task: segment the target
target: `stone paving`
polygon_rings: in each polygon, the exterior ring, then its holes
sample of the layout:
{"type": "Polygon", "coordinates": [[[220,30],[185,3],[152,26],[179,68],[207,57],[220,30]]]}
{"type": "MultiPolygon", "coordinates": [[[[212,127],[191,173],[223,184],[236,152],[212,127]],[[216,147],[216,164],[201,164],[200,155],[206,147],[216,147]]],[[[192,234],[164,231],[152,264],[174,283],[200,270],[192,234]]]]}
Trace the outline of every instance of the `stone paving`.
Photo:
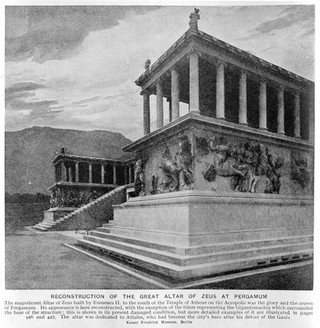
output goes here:
{"type": "Polygon", "coordinates": [[[64,233],[52,232],[41,233],[30,231],[20,231],[13,235],[6,236],[5,283],[6,289],[141,289],[143,288],[152,289],[157,287],[137,279],[112,268],[102,264],[82,254],[63,246],[63,243],[75,243],[75,238],[82,238],[82,234],[76,234],[73,232],[62,232],[64,233]]]}
{"type": "MultiPolygon", "coordinates": [[[[77,233],[70,231],[41,233],[32,231],[20,231],[6,237],[5,282],[5,289],[158,289],[159,287],[108,266],[72,249],[65,247],[63,243],[75,244],[77,239],[83,238],[84,231],[77,233]]],[[[249,289],[308,290],[312,289],[313,273],[313,266],[309,264],[298,267],[243,277],[201,286],[200,288],[217,289],[249,289]]]]}

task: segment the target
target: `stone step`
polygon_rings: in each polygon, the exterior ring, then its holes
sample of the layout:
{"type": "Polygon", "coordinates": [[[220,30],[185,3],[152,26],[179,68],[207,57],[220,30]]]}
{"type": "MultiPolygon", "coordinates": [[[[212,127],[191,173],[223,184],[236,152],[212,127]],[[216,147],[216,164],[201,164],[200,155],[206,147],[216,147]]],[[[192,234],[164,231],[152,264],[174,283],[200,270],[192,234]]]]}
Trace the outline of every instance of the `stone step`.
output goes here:
{"type": "Polygon", "coordinates": [[[223,273],[235,270],[239,270],[273,264],[280,264],[285,262],[301,260],[302,259],[311,259],[314,250],[311,248],[301,250],[287,251],[275,254],[248,256],[244,257],[219,261],[207,261],[204,263],[191,265],[181,266],[157,259],[152,258],[127,250],[121,250],[115,247],[108,246],[88,240],[82,240],[78,240],[79,245],[97,251],[103,255],[109,256],[111,257],[145,269],[151,272],[155,272],[162,275],[176,279],[182,280],[188,278],[204,277],[218,273],[223,273]]]}
{"type": "Polygon", "coordinates": [[[37,230],[43,231],[47,231],[50,230],[46,227],[43,227],[40,225],[35,225],[33,228],[37,230]]]}
{"type": "Polygon", "coordinates": [[[152,258],[181,266],[191,265],[205,263],[208,261],[213,262],[220,261],[224,259],[235,259],[241,257],[245,257],[257,255],[266,255],[270,253],[275,254],[285,251],[298,251],[307,248],[312,247],[313,243],[311,242],[305,243],[289,244],[284,246],[280,245],[276,245],[264,247],[251,247],[250,243],[246,249],[239,250],[237,249],[225,251],[218,250],[213,253],[200,253],[197,255],[180,255],[175,252],[171,253],[154,248],[154,249],[133,244],[126,242],[121,242],[98,237],[90,235],[86,235],[83,239],[117,248],[120,250],[129,251],[135,250],[138,254],[152,258]]]}
{"type": "Polygon", "coordinates": [[[220,251],[225,251],[247,249],[250,244],[251,249],[255,247],[257,248],[270,246],[282,244],[283,245],[309,242],[313,241],[313,235],[305,236],[299,236],[279,238],[274,239],[258,240],[253,240],[237,242],[229,243],[218,243],[210,245],[204,246],[182,247],[180,248],[172,246],[159,244],[145,241],[138,239],[120,236],[114,234],[110,234],[110,228],[100,227],[90,232],[90,235],[102,238],[111,239],[117,241],[160,250],[183,255],[196,255],[206,253],[214,253],[220,251]]]}
{"type": "Polygon", "coordinates": [[[57,224],[57,221],[53,221],[49,222],[47,221],[43,221],[38,224],[40,224],[44,226],[51,227],[57,224]]]}
{"type": "Polygon", "coordinates": [[[145,241],[138,239],[126,237],[115,235],[110,233],[111,228],[101,227],[97,228],[97,229],[90,231],[90,235],[99,237],[105,239],[113,240],[121,242],[126,242],[132,244],[149,248],[154,249],[156,249],[169,252],[171,253],[175,253],[183,255],[185,254],[184,250],[186,249],[182,248],[178,248],[174,246],[171,246],[153,243],[145,241]]]}

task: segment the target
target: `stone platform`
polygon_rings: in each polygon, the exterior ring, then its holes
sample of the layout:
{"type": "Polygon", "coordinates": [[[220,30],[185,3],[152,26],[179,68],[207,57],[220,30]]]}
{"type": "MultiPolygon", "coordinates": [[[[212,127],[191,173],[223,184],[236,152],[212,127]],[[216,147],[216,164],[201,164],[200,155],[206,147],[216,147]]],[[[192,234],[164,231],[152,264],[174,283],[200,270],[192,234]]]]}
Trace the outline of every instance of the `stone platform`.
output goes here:
{"type": "Polygon", "coordinates": [[[114,206],[114,221],[95,230],[77,242],[81,246],[95,250],[129,264],[160,275],[170,280],[179,281],[224,274],[229,272],[283,264],[295,261],[310,260],[313,255],[313,204],[312,197],[301,197],[261,194],[236,193],[228,194],[218,194],[207,191],[191,191],[185,191],[133,198],[121,205],[114,206]]]}
{"type": "Polygon", "coordinates": [[[55,221],[65,216],[66,215],[71,213],[77,209],[78,208],[72,207],[56,207],[52,208],[48,209],[50,210],[44,211],[44,221],[55,221]]]}

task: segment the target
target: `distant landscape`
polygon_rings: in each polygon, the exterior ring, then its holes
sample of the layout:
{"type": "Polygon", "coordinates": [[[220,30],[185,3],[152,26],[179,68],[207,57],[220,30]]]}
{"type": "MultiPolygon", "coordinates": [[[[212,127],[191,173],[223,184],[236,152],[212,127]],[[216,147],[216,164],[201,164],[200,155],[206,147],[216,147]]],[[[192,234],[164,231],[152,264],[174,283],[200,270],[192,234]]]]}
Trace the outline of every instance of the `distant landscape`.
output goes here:
{"type": "Polygon", "coordinates": [[[47,188],[54,183],[54,168],[52,162],[53,158],[58,154],[63,146],[66,150],[66,153],[80,155],[113,159],[129,158],[130,154],[123,152],[121,148],[131,142],[123,134],[103,130],[85,131],[66,129],[59,129],[48,127],[32,127],[20,131],[8,132],[5,133],[5,191],[10,194],[19,193],[27,193],[32,194],[41,193],[48,194],[47,188]]]}
{"type": "Polygon", "coordinates": [[[100,130],[90,131],[85,131],[65,129],[57,129],[49,127],[33,127],[18,131],[5,133],[5,230],[6,234],[11,234],[18,230],[22,229],[26,226],[31,226],[43,220],[43,211],[49,209],[49,196],[48,187],[54,183],[54,168],[52,162],[53,158],[60,152],[61,148],[65,148],[67,154],[71,154],[114,159],[125,159],[131,155],[122,151],[122,147],[130,143],[130,140],[120,133],[100,130]]]}

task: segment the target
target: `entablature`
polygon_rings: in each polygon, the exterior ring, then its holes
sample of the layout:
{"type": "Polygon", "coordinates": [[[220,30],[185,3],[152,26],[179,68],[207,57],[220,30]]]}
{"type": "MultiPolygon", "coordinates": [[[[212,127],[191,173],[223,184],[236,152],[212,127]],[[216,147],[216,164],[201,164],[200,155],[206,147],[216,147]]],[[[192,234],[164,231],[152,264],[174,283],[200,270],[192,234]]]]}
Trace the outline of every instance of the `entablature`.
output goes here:
{"type": "Polygon", "coordinates": [[[245,71],[255,79],[259,79],[264,78],[269,83],[273,84],[277,87],[284,87],[289,90],[294,91],[300,91],[308,93],[313,90],[314,83],[311,81],[271,63],[240,49],[200,31],[188,30],[183,36],[179,38],[177,42],[171,47],[144,73],[134,82],[142,88],[142,94],[151,88],[152,89],[157,82],[161,78],[184,58],[192,52],[196,51],[202,57],[207,59],[214,64],[221,60],[227,65],[231,65],[233,68],[245,71]]]}

